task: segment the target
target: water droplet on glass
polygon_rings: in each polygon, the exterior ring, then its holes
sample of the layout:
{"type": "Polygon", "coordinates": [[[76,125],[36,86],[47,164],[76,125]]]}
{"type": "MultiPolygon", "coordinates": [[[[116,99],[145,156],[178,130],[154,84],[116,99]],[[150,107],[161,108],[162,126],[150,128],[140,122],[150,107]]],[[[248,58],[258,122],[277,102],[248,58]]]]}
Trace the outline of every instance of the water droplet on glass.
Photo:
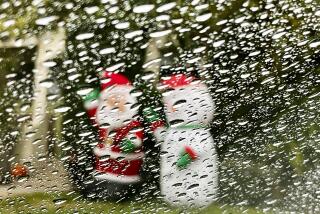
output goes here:
{"type": "Polygon", "coordinates": [[[58,19],[58,17],[56,16],[51,16],[42,18],[36,20],[35,23],[38,25],[44,25],[44,26],[49,24],[49,23],[54,21],[58,19]]]}
{"type": "Polygon", "coordinates": [[[173,31],[171,30],[162,30],[164,31],[159,31],[150,33],[150,37],[155,38],[164,36],[169,34],[173,31]]]}
{"type": "Polygon", "coordinates": [[[72,108],[69,107],[64,106],[56,108],[53,110],[57,113],[62,113],[66,112],[72,108]]]}
{"type": "Polygon", "coordinates": [[[198,22],[202,22],[206,21],[212,17],[212,13],[208,13],[206,14],[200,15],[196,17],[196,21],[198,22]]]}
{"type": "Polygon", "coordinates": [[[84,34],[80,34],[76,36],[76,40],[84,40],[92,38],[94,35],[93,33],[82,33],[84,34]]]}
{"type": "Polygon", "coordinates": [[[170,2],[172,3],[168,3],[160,6],[155,10],[160,13],[161,13],[169,10],[175,7],[176,6],[176,2],[170,2]]]}
{"type": "Polygon", "coordinates": [[[147,13],[151,11],[155,6],[152,4],[146,4],[144,5],[140,5],[133,8],[133,12],[136,13],[147,13]]]}

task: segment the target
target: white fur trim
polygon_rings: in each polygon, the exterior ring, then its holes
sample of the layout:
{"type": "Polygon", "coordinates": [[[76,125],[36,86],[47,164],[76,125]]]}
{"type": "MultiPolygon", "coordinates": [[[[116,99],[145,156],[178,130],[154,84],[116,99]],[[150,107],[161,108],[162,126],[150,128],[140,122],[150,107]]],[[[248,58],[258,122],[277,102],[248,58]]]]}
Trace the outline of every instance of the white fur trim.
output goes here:
{"type": "Polygon", "coordinates": [[[96,180],[107,180],[122,183],[136,183],[140,181],[141,179],[139,175],[129,176],[120,175],[116,175],[111,173],[102,173],[98,171],[94,171],[98,174],[94,175],[94,176],[96,180]]]}
{"type": "Polygon", "coordinates": [[[111,94],[115,94],[122,93],[132,97],[135,99],[130,93],[133,89],[134,89],[132,85],[114,85],[110,87],[108,87],[100,92],[100,98],[98,99],[102,100],[109,96],[111,94]]]}
{"type": "Polygon", "coordinates": [[[155,128],[154,135],[155,137],[158,142],[160,142],[164,141],[166,134],[166,127],[161,126],[160,128],[159,126],[156,130],[155,128]]]}
{"type": "Polygon", "coordinates": [[[100,157],[103,156],[110,156],[110,158],[114,159],[121,158],[121,157],[125,159],[123,160],[129,160],[127,161],[141,159],[144,157],[144,153],[143,152],[135,153],[129,153],[127,154],[114,152],[109,149],[111,148],[106,148],[102,149],[95,147],[94,150],[94,154],[100,157]]]}

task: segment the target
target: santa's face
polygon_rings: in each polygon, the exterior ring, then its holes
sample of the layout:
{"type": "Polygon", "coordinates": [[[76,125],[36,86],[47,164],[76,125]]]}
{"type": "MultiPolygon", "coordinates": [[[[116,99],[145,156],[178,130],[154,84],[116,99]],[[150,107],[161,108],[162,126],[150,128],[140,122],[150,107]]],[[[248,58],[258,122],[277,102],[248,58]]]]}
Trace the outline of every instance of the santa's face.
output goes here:
{"type": "Polygon", "coordinates": [[[173,126],[197,124],[198,125],[209,125],[213,118],[214,110],[214,103],[212,99],[206,86],[200,83],[200,84],[184,86],[177,87],[169,92],[164,93],[165,112],[169,123],[173,126]]]}
{"type": "Polygon", "coordinates": [[[134,116],[138,113],[138,108],[133,105],[137,103],[136,98],[129,93],[133,90],[133,86],[121,85],[117,86],[108,88],[102,91],[100,95],[99,101],[99,105],[97,111],[97,122],[100,127],[104,127],[110,129],[117,128],[121,127],[132,120],[134,116]]]}

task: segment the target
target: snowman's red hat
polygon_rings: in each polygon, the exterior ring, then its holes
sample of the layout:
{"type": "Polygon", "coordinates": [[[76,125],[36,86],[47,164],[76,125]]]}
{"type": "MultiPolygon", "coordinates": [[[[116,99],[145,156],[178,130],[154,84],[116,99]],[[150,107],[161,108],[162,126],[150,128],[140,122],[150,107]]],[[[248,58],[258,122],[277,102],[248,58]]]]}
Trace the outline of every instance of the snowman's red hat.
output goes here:
{"type": "Polygon", "coordinates": [[[101,90],[103,90],[111,86],[116,85],[131,85],[131,83],[124,75],[112,72],[107,71],[103,71],[100,75],[101,83],[101,90]]]}
{"type": "Polygon", "coordinates": [[[169,77],[165,77],[161,79],[161,84],[166,87],[169,88],[175,88],[181,86],[186,86],[191,84],[196,78],[192,76],[188,76],[184,74],[174,74],[176,75],[172,75],[169,77]]]}

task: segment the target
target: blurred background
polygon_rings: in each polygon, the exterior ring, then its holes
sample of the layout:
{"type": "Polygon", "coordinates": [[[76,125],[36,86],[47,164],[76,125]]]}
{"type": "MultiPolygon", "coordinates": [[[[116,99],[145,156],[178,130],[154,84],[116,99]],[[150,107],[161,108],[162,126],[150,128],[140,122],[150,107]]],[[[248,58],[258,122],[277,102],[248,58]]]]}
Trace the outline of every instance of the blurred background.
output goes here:
{"type": "MultiPolygon", "coordinates": [[[[320,23],[320,9],[318,0],[284,1],[238,0],[215,1],[195,0],[182,1],[134,0],[121,1],[113,0],[32,0],[3,0],[0,4],[0,179],[0,199],[25,193],[56,191],[61,192],[77,190],[77,185],[92,171],[91,148],[97,140],[97,132],[91,125],[83,108],[82,97],[86,91],[98,86],[97,74],[105,69],[123,72],[142,93],[138,100],[142,109],[151,106],[162,112],[161,97],[155,88],[160,75],[188,64],[192,71],[206,82],[216,103],[216,114],[211,129],[219,156],[219,196],[216,207],[223,209],[231,206],[244,211],[252,207],[255,211],[292,211],[310,213],[320,212],[320,164],[319,125],[320,23]],[[12,169],[18,169],[19,173],[24,173],[24,165],[28,170],[29,179],[17,179],[12,174],[12,169]]],[[[138,202],[158,196],[159,147],[149,132],[146,138],[147,157],[144,171],[146,180],[138,202]]]]}

